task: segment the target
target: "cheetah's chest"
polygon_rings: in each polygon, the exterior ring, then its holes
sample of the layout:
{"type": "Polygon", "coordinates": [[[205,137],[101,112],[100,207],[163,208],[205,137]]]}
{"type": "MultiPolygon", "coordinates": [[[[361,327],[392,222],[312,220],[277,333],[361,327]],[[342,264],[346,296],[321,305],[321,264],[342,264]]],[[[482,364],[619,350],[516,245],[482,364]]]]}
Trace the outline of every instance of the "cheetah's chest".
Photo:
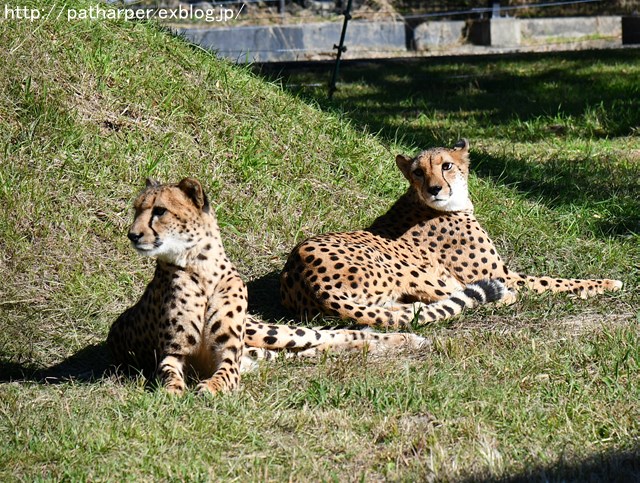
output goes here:
{"type": "Polygon", "coordinates": [[[498,275],[503,265],[491,240],[486,232],[472,216],[466,215],[462,216],[443,216],[424,223],[420,232],[422,236],[419,241],[421,246],[426,246],[430,253],[436,257],[439,264],[443,266],[456,278],[462,282],[476,281],[498,275]]]}
{"type": "Polygon", "coordinates": [[[196,274],[175,269],[165,273],[156,275],[151,286],[151,309],[147,314],[150,324],[155,323],[155,331],[159,348],[163,350],[178,350],[186,346],[196,346],[201,337],[201,333],[204,325],[211,290],[207,287],[206,283],[196,274]]]}

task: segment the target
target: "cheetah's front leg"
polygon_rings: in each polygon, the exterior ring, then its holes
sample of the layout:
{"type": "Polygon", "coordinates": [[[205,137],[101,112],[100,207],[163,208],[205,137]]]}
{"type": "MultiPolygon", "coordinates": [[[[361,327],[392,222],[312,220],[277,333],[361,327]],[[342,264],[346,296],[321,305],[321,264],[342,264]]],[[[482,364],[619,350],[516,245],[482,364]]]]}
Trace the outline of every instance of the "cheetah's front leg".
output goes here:
{"type": "Polygon", "coordinates": [[[161,361],[158,368],[158,372],[165,388],[171,394],[178,395],[182,395],[185,389],[184,370],[184,357],[177,355],[166,355],[161,361]]]}
{"type": "Polygon", "coordinates": [[[207,312],[207,323],[205,327],[204,343],[208,344],[207,349],[213,352],[214,360],[219,361],[216,371],[212,376],[197,385],[197,392],[215,394],[222,391],[229,391],[238,387],[240,379],[240,362],[244,346],[244,335],[247,304],[246,287],[238,275],[231,275],[221,282],[212,299],[207,312]]]}

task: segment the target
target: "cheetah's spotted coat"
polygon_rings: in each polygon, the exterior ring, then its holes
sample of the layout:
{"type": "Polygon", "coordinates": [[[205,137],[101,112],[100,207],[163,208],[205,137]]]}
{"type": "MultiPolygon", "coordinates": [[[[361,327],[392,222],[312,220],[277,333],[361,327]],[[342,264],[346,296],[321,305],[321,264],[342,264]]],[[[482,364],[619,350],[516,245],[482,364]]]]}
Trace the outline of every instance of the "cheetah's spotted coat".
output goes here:
{"type": "Polygon", "coordinates": [[[108,345],[116,363],[134,367],[149,374],[157,372],[169,392],[179,394],[184,393],[187,370],[199,379],[198,392],[213,393],[237,388],[240,378],[240,364],[244,352],[258,352],[269,355],[271,350],[306,352],[330,349],[368,348],[374,350],[407,345],[419,346],[424,342],[423,338],[410,334],[379,334],[354,330],[321,330],[265,324],[247,319],[247,289],[224,251],[215,217],[199,182],[187,177],[178,183],[161,185],[151,181],[134,203],[135,218],[127,236],[140,254],[157,258],[155,274],[139,301],[123,313],[113,324],[108,335],[108,345]]]}
{"type": "Polygon", "coordinates": [[[505,303],[515,300],[515,295],[507,289],[518,290],[525,286],[535,291],[572,292],[583,297],[621,288],[622,282],[615,280],[580,280],[530,276],[511,271],[503,262],[491,240],[473,214],[473,206],[468,193],[469,143],[461,139],[453,149],[437,148],[424,151],[413,158],[400,155],[396,158],[397,165],[410,184],[408,191],[383,215],[365,230],[345,233],[331,233],[313,237],[302,242],[291,252],[281,275],[281,297],[284,305],[303,318],[325,314],[376,326],[407,327],[413,320],[422,323],[448,318],[480,303],[502,299],[505,303]]]}

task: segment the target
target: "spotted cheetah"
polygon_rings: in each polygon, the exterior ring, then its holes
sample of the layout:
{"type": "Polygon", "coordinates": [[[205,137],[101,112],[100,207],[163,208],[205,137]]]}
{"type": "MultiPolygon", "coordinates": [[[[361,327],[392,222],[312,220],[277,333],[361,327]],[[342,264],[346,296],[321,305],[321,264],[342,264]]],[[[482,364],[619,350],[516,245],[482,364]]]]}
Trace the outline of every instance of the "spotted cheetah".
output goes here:
{"type": "Polygon", "coordinates": [[[185,391],[185,373],[194,375],[200,382],[196,389],[203,394],[236,389],[240,379],[240,364],[245,352],[264,354],[276,350],[307,353],[329,349],[367,349],[371,351],[407,345],[419,347],[426,340],[414,334],[380,334],[355,330],[323,330],[267,324],[247,319],[247,289],[223,248],[216,219],[200,183],[192,178],[186,178],[176,184],[164,184],[148,181],[146,188],[134,202],[135,216],[127,236],[139,254],[157,258],[155,274],[139,301],[120,315],[110,328],[107,341],[115,363],[133,367],[148,374],[157,373],[170,393],[181,394],[185,391]]]}
{"type": "Polygon", "coordinates": [[[322,314],[355,320],[359,323],[374,326],[406,327],[413,322],[422,324],[454,316],[467,307],[498,300],[509,303],[515,300],[515,292],[526,286],[537,292],[570,292],[585,297],[621,288],[622,282],[615,280],[580,280],[530,276],[511,271],[504,263],[488,235],[475,218],[468,191],[469,157],[469,142],[463,138],[452,149],[438,148],[423,151],[414,158],[397,155],[396,164],[410,184],[408,189],[385,214],[378,218],[366,230],[343,233],[331,233],[313,237],[298,244],[289,256],[281,275],[281,298],[284,306],[304,318],[322,314]]]}

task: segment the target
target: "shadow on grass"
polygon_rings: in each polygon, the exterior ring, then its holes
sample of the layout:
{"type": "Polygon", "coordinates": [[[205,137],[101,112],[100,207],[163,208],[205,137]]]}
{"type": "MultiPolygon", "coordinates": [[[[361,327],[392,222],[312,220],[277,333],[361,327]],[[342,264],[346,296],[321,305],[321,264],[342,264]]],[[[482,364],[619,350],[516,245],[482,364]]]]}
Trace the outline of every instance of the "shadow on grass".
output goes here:
{"type": "MultiPolygon", "coordinates": [[[[475,140],[487,135],[522,142],[535,142],[545,138],[559,136],[585,139],[635,135],[640,127],[640,87],[637,70],[633,67],[640,59],[640,49],[469,57],[358,61],[344,62],[341,72],[342,86],[332,102],[326,98],[326,87],[316,87],[328,78],[333,63],[262,65],[255,68],[269,79],[280,78],[286,89],[329,110],[338,110],[355,124],[392,141],[398,139],[419,149],[450,144],[458,136],[469,137],[473,147],[475,140]]],[[[626,164],[588,159],[535,163],[474,153],[472,157],[475,173],[514,186],[528,196],[551,206],[577,204],[588,208],[605,201],[612,215],[596,225],[604,236],[640,233],[640,166],[636,161],[626,164]]]]}
{"type": "Polygon", "coordinates": [[[45,369],[38,369],[31,365],[4,361],[0,363],[0,382],[22,381],[37,382],[47,384],[54,384],[72,381],[77,382],[92,382],[112,373],[116,370],[111,366],[110,359],[106,343],[100,343],[87,346],[61,362],[45,369]]]}
{"type": "MultiPolygon", "coordinates": [[[[343,62],[341,70],[341,87],[333,102],[328,100],[325,85],[333,66],[331,62],[258,65],[254,69],[269,79],[281,79],[285,88],[328,109],[338,108],[359,125],[365,126],[389,139],[394,139],[398,133],[398,121],[411,121],[423,114],[430,115],[436,112],[469,120],[485,129],[528,122],[543,117],[570,119],[597,137],[609,137],[633,134],[640,124],[640,86],[635,72],[625,68],[624,64],[631,66],[640,59],[640,49],[620,50],[514,54],[497,56],[451,57],[437,57],[417,59],[392,59],[343,62]]],[[[400,135],[411,144],[423,147],[441,144],[450,140],[446,129],[434,132],[422,125],[402,125],[400,135]]],[[[548,130],[524,128],[510,134],[532,140],[550,135],[548,130]]],[[[551,126],[555,135],[559,126],[551,126]]]]}
{"type": "MultiPolygon", "coordinates": [[[[43,370],[32,364],[0,360],[0,383],[16,381],[54,384],[72,381],[77,382],[92,382],[116,373],[125,376],[139,376],[138,372],[134,371],[130,373],[123,369],[116,369],[111,363],[110,357],[106,342],[89,345],[57,364],[43,370]]],[[[262,318],[267,321],[275,321],[290,318],[290,314],[281,306],[279,292],[279,272],[274,271],[248,283],[249,299],[249,312],[262,318]]]]}
{"type": "Polygon", "coordinates": [[[480,152],[472,154],[472,171],[480,177],[491,178],[498,184],[514,187],[529,197],[543,202],[550,207],[577,205],[587,209],[597,210],[601,204],[606,203],[608,215],[591,223],[597,235],[610,236],[627,236],[631,234],[640,234],[640,166],[627,167],[584,159],[571,162],[551,160],[545,163],[531,163],[507,157],[500,157],[480,152]]]}
{"type": "Polygon", "coordinates": [[[497,482],[510,483],[543,482],[635,482],[640,481],[640,447],[624,451],[614,451],[597,454],[581,461],[562,461],[546,466],[538,466],[529,468],[522,473],[507,478],[495,479],[476,478],[472,477],[464,481],[471,482],[497,482]]]}
{"type": "Polygon", "coordinates": [[[284,319],[291,319],[292,315],[283,307],[280,301],[279,284],[280,271],[274,271],[247,283],[248,293],[248,313],[259,316],[266,321],[280,321],[284,319]]]}

